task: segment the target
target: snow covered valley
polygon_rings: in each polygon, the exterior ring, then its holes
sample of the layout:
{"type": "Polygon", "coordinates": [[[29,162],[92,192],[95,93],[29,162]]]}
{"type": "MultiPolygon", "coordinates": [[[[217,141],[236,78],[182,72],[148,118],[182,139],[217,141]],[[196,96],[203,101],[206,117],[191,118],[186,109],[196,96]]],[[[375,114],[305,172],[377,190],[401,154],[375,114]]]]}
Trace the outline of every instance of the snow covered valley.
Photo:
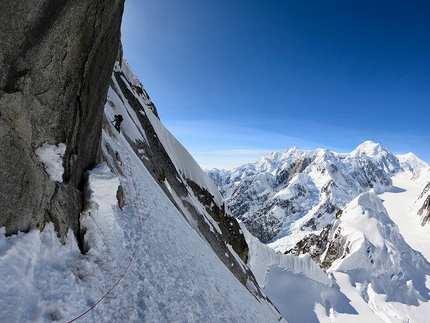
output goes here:
{"type": "MultiPolygon", "coordinates": [[[[80,218],[81,236],[76,238],[70,230],[64,242],[60,241],[51,222],[42,229],[5,237],[3,228],[0,237],[0,322],[271,322],[427,322],[430,312],[429,265],[430,248],[426,240],[429,230],[416,214],[426,196],[419,197],[430,178],[428,165],[419,164],[420,174],[414,172],[410,158],[400,161],[388,154],[367,165],[373,177],[358,168],[357,160],[366,160],[362,151],[377,148],[378,153],[386,151],[369,141],[351,159],[321,150],[310,157],[322,162],[313,164],[309,158],[293,167],[297,172],[279,172],[277,179],[285,178],[292,187],[278,181],[279,192],[269,192],[270,175],[248,169],[238,177],[255,176],[251,181],[260,196],[272,196],[277,203],[267,204],[267,211],[281,222],[287,209],[293,215],[281,224],[278,231],[269,231],[271,242],[265,245],[249,232],[244,223],[237,223],[225,205],[236,188],[232,188],[224,201],[216,186],[181,145],[160,122],[151,101],[125,61],[115,65],[105,107],[102,148],[105,161],[87,173],[86,204],[80,218]],[[308,245],[311,252],[283,253],[310,234],[319,235],[328,224],[324,248],[315,244],[308,245]],[[123,114],[124,120],[119,134],[110,122],[115,114],[123,114]],[[352,168],[343,169],[346,160],[352,168]],[[348,169],[361,176],[353,177],[348,169]]],[[[61,157],[54,155],[47,170],[53,180],[61,180],[61,157]]],[[[57,149],[48,147],[40,154],[45,157],[57,149]]],[[[248,209],[259,211],[256,203],[248,209]]],[[[289,152],[296,155],[301,151],[295,149],[289,152]]],[[[268,163],[262,169],[269,170],[268,163]]]]}

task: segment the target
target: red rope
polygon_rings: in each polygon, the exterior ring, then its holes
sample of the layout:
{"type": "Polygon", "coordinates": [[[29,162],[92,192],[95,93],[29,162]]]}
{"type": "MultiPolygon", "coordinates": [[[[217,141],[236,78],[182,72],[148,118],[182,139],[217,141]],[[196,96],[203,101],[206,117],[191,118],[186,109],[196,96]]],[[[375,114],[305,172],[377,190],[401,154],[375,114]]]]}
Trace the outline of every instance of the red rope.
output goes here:
{"type": "Polygon", "coordinates": [[[83,313],[70,321],[67,322],[69,323],[74,322],[86,315],[86,314],[92,310],[110,293],[121,281],[124,277],[128,270],[135,256],[141,241],[142,237],[142,234],[141,221],[139,217],[140,236],[133,253],[126,268],[121,276],[117,281],[100,299],[87,310],[83,313]]]}

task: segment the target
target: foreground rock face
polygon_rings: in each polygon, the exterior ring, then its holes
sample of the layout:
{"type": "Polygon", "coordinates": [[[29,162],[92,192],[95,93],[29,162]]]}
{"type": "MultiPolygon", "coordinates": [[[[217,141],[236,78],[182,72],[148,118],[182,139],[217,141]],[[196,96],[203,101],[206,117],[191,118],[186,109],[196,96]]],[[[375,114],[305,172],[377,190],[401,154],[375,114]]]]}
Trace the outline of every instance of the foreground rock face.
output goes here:
{"type": "Polygon", "coordinates": [[[82,195],[80,191],[83,172],[91,168],[99,161],[103,110],[109,82],[120,39],[120,29],[124,0],[105,1],[101,0],[24,0],[5,0],[0,3],[0,18],[2,22],[0,37],[2,44],[0,48],[0,172],[1,191],[0,200],[2,207],[0,214],[0,226],[5,226],[8,234],[43,226],[46,221],[52,221],[62,237],[70,226],[76,233],[79,227],[78,220],[82,205],[82,195]],[[65,143],[67,148],[63,160],[63,183],[52,181],[34,151],[45,142],[52,144],[65,143]]]}

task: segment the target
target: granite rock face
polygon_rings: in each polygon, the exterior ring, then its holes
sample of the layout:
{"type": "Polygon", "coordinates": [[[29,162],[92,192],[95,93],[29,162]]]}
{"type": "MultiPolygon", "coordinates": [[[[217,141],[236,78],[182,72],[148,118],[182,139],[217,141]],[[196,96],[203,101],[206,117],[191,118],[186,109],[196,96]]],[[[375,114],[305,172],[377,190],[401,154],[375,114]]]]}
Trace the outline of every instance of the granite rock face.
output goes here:
{"type": "Polygon", "coordinates": [[[430,196],[429,194],[423,204],[423,205],[418,212],[418,215],[422,216],[422,218],[421,225],[423,226],[430,222],[430,196]]]}
{"type": "Polygon", "coordinates": [[[5,0],[0,3],[0,18],[2,22],[0,29],[0,167],[0,182],[2,187],[0,191],[0,226],[5,226],[7,235],[36,227],[42,227],[47,220],[53,222],[62,237],[70,226],[76,234],[79,228],[78,221],[83,201],[81,192],[83,172],[93,167],[100,159],[100,149],[103,108],[114,63],[118,51],[120,39],[120,27],[125,0],[104,1],[100,0],[5,0]],[[34,151],[44,143],[55,145],[61,143],[67,144],[63,160],[63,182],[52,181],[34,151]]]}

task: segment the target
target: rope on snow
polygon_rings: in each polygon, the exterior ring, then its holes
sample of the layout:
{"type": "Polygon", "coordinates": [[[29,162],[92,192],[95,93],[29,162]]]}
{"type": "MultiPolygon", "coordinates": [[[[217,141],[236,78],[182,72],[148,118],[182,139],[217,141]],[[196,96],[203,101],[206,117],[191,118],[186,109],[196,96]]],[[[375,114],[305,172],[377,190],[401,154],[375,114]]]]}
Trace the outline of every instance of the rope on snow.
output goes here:
{"type": "Polygon", "coordinates": [[[67,322],[67,323],[71,323],[76,321],[83,317],[84,316],[96,307],[106,296],[110,294],[113,289],[120,283],[129,269],[132,262],[135,257],[137,251],[141,241],[143,233],[142,228],[141,218],[139,217],[140,236],[136,244],[136,246],[134,250],[127,266],[124,271],[120,277],[112,287],[96,302],[89,308],[84,312],[75,318],[67,322]]]}

